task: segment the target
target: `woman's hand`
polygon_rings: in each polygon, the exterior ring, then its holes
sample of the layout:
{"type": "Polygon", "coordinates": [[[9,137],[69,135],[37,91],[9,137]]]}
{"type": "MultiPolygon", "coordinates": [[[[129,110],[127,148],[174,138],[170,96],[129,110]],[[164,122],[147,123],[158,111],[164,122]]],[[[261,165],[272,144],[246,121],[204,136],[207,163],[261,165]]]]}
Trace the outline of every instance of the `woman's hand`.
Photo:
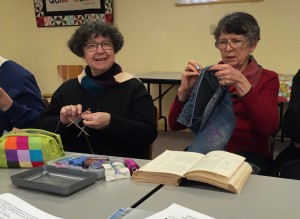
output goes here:
{"type": "Polygon", "coordinates": [[[219,81],[219,84],[227,86],[234,86],[239,96],[242,97],[246,95],[250,90],[252,86],[251,85],[245,76],[238,70],[232,67],[231,65],[227,64],[218,64],[216,65],[211,67],[210,70],[213,70],[218,71],[215,74],[219,81]]]}
{"type": "Polygon", "coordinates": [[[62,107],[61,111],[60,112],[60,121],[65,125],[67,125],[79,118],[83,119],[82,120],[83,125],[84,125],[90,128],[97,129],[103,129],[107,127],[109,125],[111,117],[109,113],[101,112],[92,113],[89,109],[88,111],[82,112],[82,106],[83,105],[80,104],[76,105],[69,105],[62,107]]]}
{"type": "Polygon", "coordinates": [[[197,79],[198,78],[200,69],[202,69],[202,66],[194,60],[190,60],[187,65],[184,72],[182,73],[182,77],[181,84],[177,92],[178,100],[182,102],[186,102],[190,95],[190,94],[194,87],[197,79]]]}
{"type": "Polygon", "coordinates": [[[11,106],[13,104],[13,100],[10,97],[6,92],[5,90],[0,87],[0,110],[2,110],[4,112],[8,110],[11,106]]]}
{"type": "Polygon", "coordinates": [[[83,124],[88,127],[90,128],[97,129],[103,129],[107,128],[110,123],[111,116],[109,113],[103,112],[99,112],[93,113],[89,112],[87,113],[83,113],[81,116],[81,117],[83,120],[83,124]]]}
{"type": "Polygon", "coordinates": [[[82,105],[80,104],[76,105],[68,105],[61,108],[60,115],[60,119],[61,123],[65,124],[65,125],[69,124],[73,121],[77,119],[82,113],[82,105]]]}

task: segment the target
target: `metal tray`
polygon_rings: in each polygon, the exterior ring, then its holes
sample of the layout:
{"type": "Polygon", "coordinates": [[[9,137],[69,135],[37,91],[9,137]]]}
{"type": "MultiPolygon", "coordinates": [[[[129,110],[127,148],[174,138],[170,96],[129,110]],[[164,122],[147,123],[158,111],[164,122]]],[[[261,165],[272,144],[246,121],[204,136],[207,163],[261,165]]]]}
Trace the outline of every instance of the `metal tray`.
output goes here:
{"type": "Polygon", "coordinates": [[[69,169],[78,170],[80,171],[93,173],[97,174],[97,180],[99,180],[103,179],[104,175],[104,168],[102,167],[98,169],[88,168],[90,169],[85,169],[80,166],[76,166],[69,164],[58,164],[59,161],[62,161],[68,159],[75,159],[84,156],[89,157],[93,157],[97,158],[106,157],[106,156],[99,155],[95,155],[79,153],[73,153],[68,155],[52,160],[47,162],[47,165],[52,166],[64,168],[69,169]]]}
{"type": "Polygon", "coordinates": [[[95,173],[91,173],[74,170],[63,168],[59,168],[52,166],[45,165],[11,176],[11,180],[13,185],[30,189],[47,192],[53,193],[61,195],[69,195],[95,183],[97,179],[97,175],[95,173]]]}

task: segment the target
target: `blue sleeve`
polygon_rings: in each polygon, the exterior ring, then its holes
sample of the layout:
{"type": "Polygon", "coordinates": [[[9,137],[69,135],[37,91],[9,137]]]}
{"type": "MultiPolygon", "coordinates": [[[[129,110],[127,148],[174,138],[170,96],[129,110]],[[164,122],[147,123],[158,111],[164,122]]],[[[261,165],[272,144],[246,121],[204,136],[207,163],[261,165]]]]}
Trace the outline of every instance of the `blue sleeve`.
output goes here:
{"type": "Polygon", "coordinates": [[[22,78],[20,85],[21,87],[15,88],[18,90],[12,98],[13,102],[12,106],[4,113],[14,127],[21,128],[29,128],[35,121],[45,109],[45,106],[42,100],[41,93],[36,81],[32,74],[26,74],[26,76],[22,78]]]}

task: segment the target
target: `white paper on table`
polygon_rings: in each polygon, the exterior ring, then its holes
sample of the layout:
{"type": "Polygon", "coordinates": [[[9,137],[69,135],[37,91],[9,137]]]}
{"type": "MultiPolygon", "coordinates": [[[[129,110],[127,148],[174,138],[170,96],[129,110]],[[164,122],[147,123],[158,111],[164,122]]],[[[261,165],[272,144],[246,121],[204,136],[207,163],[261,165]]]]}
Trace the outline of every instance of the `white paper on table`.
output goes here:
{"type": "Polygon", "coordinates": [[[110,163],[102,165],[105,170],[105,179],[106,181],[110,181],[119,179],[130,178],[130,172],[128,168],[121,162],[117,162],[111,163],[110,161],[110,163]]]}
{"type": "Polygon", "coordinates": [[[174,203],[164,210],[157,213],[149,217],[145,218],[146,219],[162,219],[160,218],[169,219],[191,219],[189,218],[198,219],[214,219],[211,217],[195,211],[179,205],[175,203],[174,203]]]}
{"type": "Polygon", "coordinates": [[[7,219],[61,219],[63,218],[56,217],[45,212],[35,207],[24,201],[16,196],[9,193],[5,193],[0,195],[0,218],[7,219]]]}

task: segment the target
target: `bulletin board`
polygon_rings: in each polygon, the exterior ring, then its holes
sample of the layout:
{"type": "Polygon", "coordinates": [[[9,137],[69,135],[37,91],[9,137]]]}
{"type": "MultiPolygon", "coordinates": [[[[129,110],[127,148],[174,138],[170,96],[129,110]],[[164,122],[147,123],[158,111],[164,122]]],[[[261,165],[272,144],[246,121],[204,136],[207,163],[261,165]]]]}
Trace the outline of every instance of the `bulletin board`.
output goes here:
{"type": "Polygon", "coordinates": [[[80,0],[33,0],[35,12],[36,20],[37,27],[46,27],[69,26],[76,26],[80,25],[86,21],[92,21],[100,19],[108,23],[113,23],[113,7],[112,9],[113,0],[88,0],[84,1],[80,0]]]}

